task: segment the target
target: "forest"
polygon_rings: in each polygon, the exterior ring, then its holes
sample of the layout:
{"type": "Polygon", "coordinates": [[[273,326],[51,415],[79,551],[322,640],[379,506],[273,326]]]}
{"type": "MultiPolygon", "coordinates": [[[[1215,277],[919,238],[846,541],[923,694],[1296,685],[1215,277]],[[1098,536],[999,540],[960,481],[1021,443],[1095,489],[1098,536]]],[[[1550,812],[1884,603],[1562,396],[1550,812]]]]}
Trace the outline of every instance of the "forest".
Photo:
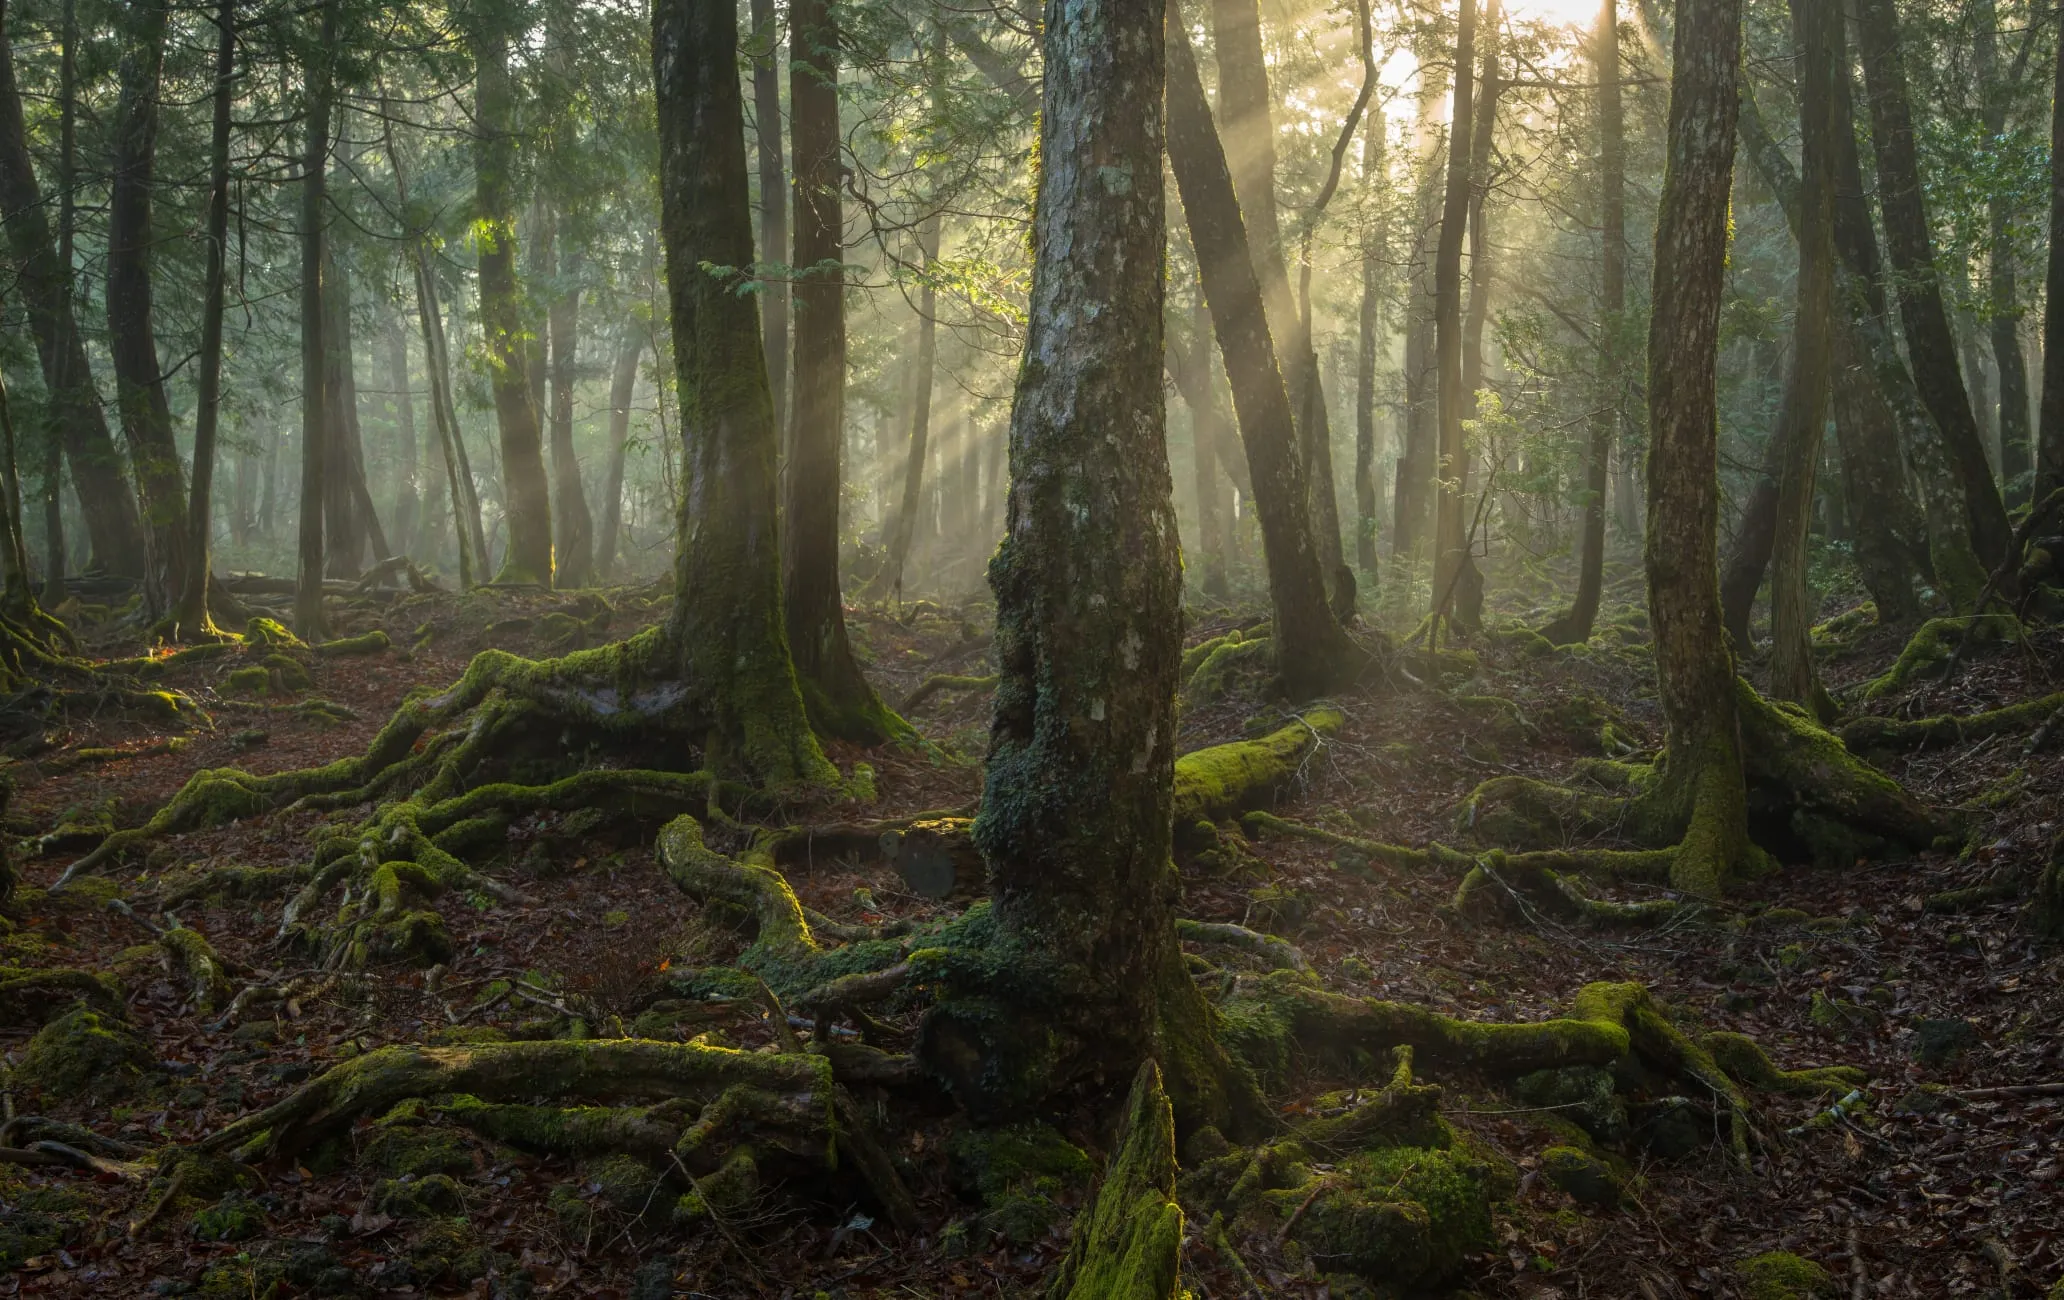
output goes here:
{"type": "Polygon", "coordinates": [[[0,1296],[1202,1300],[2064,1300],[2064,341],[2064,125],[2064,20],[2032,0],[0,0],[0,1296]]]}

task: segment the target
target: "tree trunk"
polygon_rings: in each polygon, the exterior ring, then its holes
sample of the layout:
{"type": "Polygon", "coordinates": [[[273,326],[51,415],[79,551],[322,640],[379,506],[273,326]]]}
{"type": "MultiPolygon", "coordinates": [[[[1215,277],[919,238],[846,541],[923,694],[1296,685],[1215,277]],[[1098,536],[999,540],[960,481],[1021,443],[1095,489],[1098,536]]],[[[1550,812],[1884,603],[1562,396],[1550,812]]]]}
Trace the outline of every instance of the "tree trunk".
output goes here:
{"type": "Polygon", "coordinates": [[[1982,566],[1988,571],[2006,557],[2011,528],[1985,453],[1957,360],[1955,342],[1945,306],[1921,182],[1894,0],[1860,0],[1860,51],[1867,81],[1880,206],[1915,383],[1940,433],[1951,466],[1963,490],[1969,534],[1982,566]]]}
{"type": "Polygon", "coordinates": [[[809,727],[784,631],[776,495],[777,434],[755,306],[732,279],[711,269],[749,267],[753,249],[735,4],[730,0],[658,0],[653,6],[653,81],[658,109],[661,224],[681,416],[682,468],[673,612],[665,630],[683,684],[705,702],[711,722],[704,763],[713,771],[739,772],[768,785],[827,784],[836,779],[809,727]]]}
{"type": "Polygon", "coordinates": [[[1592,51],[1594,74],[1598,82],[1599,147],[1598,164],[1601,247],[1596,388],[1586,458],[1577,591],[1571,609],[1542,631],[1545,638],[1560,645],[1589,640],[1594,628],[1602,594],[1607,500],[1612,459],[1623,443],[1620,416],[1622,382],[1618,347],[1625,308],[1625,146],[1619,64],[1616,0],[1602,0],[1592,51]]]}
{"type": "Polygon", "coordinates": [[[1012,408],[1010,523],[989,572],[997,600],[998,688],[976,841],[987,863],[999,951],[1013,955],[961,974],[926,1014],[915,1053],[978,1120],[1033,1107],[1045,1094],[1118,1085],[1150,1054],[1167,1063],[1178,1110],[1197,1114],[1228,1109],[1211,1066],[1225,1066],[1211,1034],[1211,1011],[1186,973],[1174,938],[1170,824],[1175,692],[1180,661],[1181,577],[1161,397],[1164,224],[1161,89],[1164,65],[1161,23],[1141,5],[1054,6],[1043,34],[1045,77],[1032,297],[1024,366],[1012,408]]]}
{"type": "Polygon", "coordinates": [[[366,487],[362,432],[358,414],[350,277],[335,258],[335,246],[325,249],[324,287],[327,427],[325,437],[325,525],[327,572],[332,578],[355,579],[372,563],[385,557],[386,545],[366,487]]]}
{"type": "Polygon", "coordinates": [[[1248,249],[1261,285],[1269,331],[1283,369],[1306,478],[1311,531],[1318,547],[1322,571],[1331,582],[1343,559],[1331,454],[1329,423],[1314,350],[1295,303],[1288,278],[1275,189],[1276,154],[1267,67],[1263,48],[1259,0],[1213,0],[1213,24],[1219,79],[1220,138],[1248,236],[1248,249]]]}
{"type": "MultiPolygon", "coordinates": [[[[1388,229],[1379,225],[1369,232],[1361,257],[1362,278],[1357,341],[1356,454],[1354,480],[1357,515],[1356,538],[1356,564],[1372,582],[1378,574],[1378,505],[1376,475],[1376,378],[1378,358],[1383,340],[1382,301],[1384,262],[1388,252],[1388,229]]],[[[1365,189],[1379,194],[1385,175],[1385,117],[1377,112],[1364,124],[1363,180],[1365,189]]]]}
{"type": "Polygon", "coordinates": [[[1681,0],[1676,13],[1665,176],[1659,203],[1648,349],[1649,446],[1645,566],[1667,743],[1664,777],[1685,817],[1686,835],[1673,861],[1672,883],[1686,891],[1710,896],[1750,861],[1745,784],[1738,729],[1734,662],[1723,630],[1717,578],[1718,446],[1716,379],[1718,327],[1726,265],[1741,33],[1740,0],[1681,0]]]}
{"type": "Polygon", "coordinates": [[[594,527],[574,446],[573,424],[580,290],[577,279],[581,262],[576,251],[569,250],[561,260],[560,273],[564,284],[555,292],[549,310],[550,441],[553,481],[554,530],[558,560],[557,585],[570,588],[589,586],[594,580],[594,527]]]}
{"type": "Polygon", "coordinates": [[[175,630],[201,634],[213,630],[208,611],[213,513],[212,495],[220,408],[229,200],[229,159],[236,51],[235,0],[220,0],[217,11],[218,43],[210,152],[210,180],[201,346],[198,375],[192,485],[188,512],[190,560],[175,619],[175,630]]]}
{"type": "Polygon", "coordinates": [[[1475,0],[1460,0],[1451,89],[1452,98],[1443,207],[1433,265],[1435,354],[1438,417],[1432,598],[1435,617],[1446,617],[1467,554],[1462,517],[1465,463],[1461,260],[1472,189],[1474,112],[1473,83],[1477,13],[1475,0]]]}
{"type": "Polygon", "coordinates": [[[533,397],[529,352],[525,340],[531,334],[516,273],[517,242],[511,192],[515,159],[514,127],[515,95],[509,72],[509,34],[490,16],[473,36],[476,77],[475,150],[479,302],[500,442],[504,516],[509,532],[504,562],[495,579],[497,583],[552,585],[553,578],[552,513],[538,409],[533,397]]]}
{"type": "Polygon", "coordinates": [[[909,406],[910,422],[900,494],[889,523],[883,567],[870,585],[871,594],[881,598],[893,595],[900,599],[905,568],[915,534],[922,501],[925,463],[929,452],[930,413],[936,356],[936,298],[932,275],[940,246],[941,216],[935,211],[924,218],[918,229],[921,263],[926,276],[919,290],[917,332],[909,406]]]}
{"type": "Polygon", "coordinates": [[[63,445],[55,427],[46,430],[45,458],[43,463],[45,544],[46,560],[42,600],[46,605],[55,607],[65,599],[66,547],[62,494],[63,445]]]}
{"type": "Polygon", "coordinates": [[[1180,15],[1172,0],[1169,8],[1167,102],[1169,160],[1175,173],[1245,447],[1268,568],[1273,611],[1272,650],[1284,690],[1300,700],[1321,694],[1353,673],[1358,653],[1329,607],[1321,553],[1311,531],[1308,488],[1291,412],[1239,206],[1180,15]]]}
{"type": "MultiPolygon", "coordinates": [[[[145,572],[145,544],[135,498],[125,481],[121,461],[107,425],[74,315],[70,251],[71,177],[60,175],[60,243],[53,247],[43,195],[34,170],[13,62],[13,45],[6,31],[7,6],[0,0],[0,208],[13,260],[14,288],[26,311],[36,343],[51,414],[70,464],[95,564],[116,575],[141,577],[145,572]]],[[[71,157],[75,95],[71,83],[77,37],[69,4],[62,68],[62,147],[67,168],[71,157]]]]}
{"type": "Polygon", "coordinates": [[[1440,191],[1429,182],[1421,185],[1413,257],[1414,277],[1408,303],[1404,352],[1404,387],[1403,438],[1395,471],[1392,555],[1400,561],[1413,556],[1430,542],[1433,508],[1432,487],[1439,432],[1434,337],[1435,315],[1432,248],[1428,237],[1437,230],[1438,218],[1434,198],[1440,191]]]}
{"type": "MultiPolygon", "coordinates": [[[[860,743],[880,743],[900,730],[862,673],[852,651],[844,619],[838,553],[844,441],[847,351],[838,79],[839,35],[830,0],[792,0],[790,65],[791,149],[794,164],[795,376],[782,521],[782,585],[789,648],[812,722],[821,733],[860,743]]],[[[928,257],[936,255],[936,224],[928,257]]]]}
{"type": "MultiPolygon", "coordinates": [[[[760,191],[761,261],[780,264],[789,256],[788,189],[784,160],[778,56],[781,40],[774,0],[751,0],[750,8],[755,54],[753,65],[754,118],[760,191]]],[[[763,279],[758,290],[762,330],[777,430],[789,430],[788,409],[790,288],[787,274],[772,274],[763,279]]]]}
{"type": "Polygon", "coordinates": [[[602,500],[602,516],[596,552],[597,580],[606,582],[613,577],[621,545],[622,502],[630,417],[640,360],[648,340],[644,323],[634,318],[627,322],[619,343],[612,374],[609,427],[609,457],[602,500]]]}
{"type": "Polygon", "coordinates": [[[151,217],[163,67],[169,16],[168,0],[132,0],[122,16],[121,92],[113,130],[113,173],[109,185],[106,306],[121,423],[138,483],[148,559],[144,601],[153,618],[167,614],[184,589],[190,562],[185,473],[175,441],[154,330],[151,217]]]}
{"type": "Polygon", "coordinates": [[[1218,460],[1227,440],[1226,419],[1213,382],[1210,345],[1211,322],[1200,279],[1193,309],[1191,341],[1181,363],[1188,373],[1183,391],[1191,416],[1195,484],[1198,506],[1198,547],[1202,561],[1201,593],[1216,599],[1225,599],[1229,592],[1227,558],[1231,505],[1224,496],[1218,460]]]}
{"type": "Polygon", "coordinates": [[[1838,25],[1844,20],[1836,0],[1793,0],[1792,11],[1799,57],[1801,160],[1799,246],[1791,396],[1783,415],[1785,440],[1793,444],[1783,461],[1778,486],[1771,592],[1772,624],[1771,690],[1775,696],[1818,710],[1821,701],[1810,636],[1814,610],[1807,582],[1807,538],[1827,411],[1831,358],[1833,272],[1834,80],[1837,75],[1838,25]]]}
{"type": "Polygon", "coordinates": [[[2049,238],[2047,255],[2043,358],[2035,484],[2032,499],[2039,502],[2064,485],[2064,41],[2059,41],[2054,71],[2050,182],[2049,238]]]}
{"type": "Polygon", "coordinates": [[[399,461],[393,519],[395,544],[401,552],[416,551],[421,512],[418,441],[414,410],[406,322],[396,313],[389,329],[390,369],[399,461]]]}
{"type": "Polygon", "coordinates": [[[1466,422],[1477,419],[1483,367],[1483,343],[1494,279],[1486,213],[1491,148],[1502,85],[1496,64],[1498,9],[1495,0],[1486,6],[1483,70],[1476,94],[1475,121],[1472,127],[1468,229],[1470,266],[1468,307],[1462,319],[1460,392],[1464,424],[1461,441],[1451,459],[1452,475],[1444,473],[1443,482],[1453,481],[1454,539],[1458,544],[1450,586],[1436,597],[1439,606],[1461,629],[1475,631],[1482,625],[1483,582],[1474,560],[1469,528],[1463,517],[1469,511],[1468,490],[1473,453],[1467,443],[1466,422]]]}
{"type": "Polygon", "coordinates": [[[301,461],[295,630],[305,640],[316,641],[327,635],[322,592],[324,566],[327,398],[328,367],[325,346],[325,187],[329,155],[332,83],[331,52],[340,0],[328,0],[322,7],[320,40],[305,66],[304,146],[300,202],[300,286],[299,303],[302,372],[301,461]]]}

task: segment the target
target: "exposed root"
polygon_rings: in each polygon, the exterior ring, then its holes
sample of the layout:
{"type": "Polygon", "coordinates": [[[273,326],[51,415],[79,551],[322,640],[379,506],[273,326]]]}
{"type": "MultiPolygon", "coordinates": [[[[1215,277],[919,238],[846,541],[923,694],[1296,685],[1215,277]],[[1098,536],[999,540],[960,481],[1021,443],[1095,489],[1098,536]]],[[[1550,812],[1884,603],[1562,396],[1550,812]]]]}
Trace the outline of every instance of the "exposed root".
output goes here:
{"type": "Polygon", "coordinates": [[[1189,919],[1179,919],[1176,924],[1178,937],[1191,942],[1235,947],[1259,958],[1275,970],[1309,971],[1310,967],[1301,951],[1284,939],[1234,924],[1205,922],[1189,919]]]}
{"type": "Polygon", "coordinates": [[[1961,744],[2005,734],[2032,733],[2064,707],[2064,692],[1972,715],[1943,715],[1911,720],[1872,716],[1857,718],[1844,725],[1839,734],[1845,746],[1857,753],[1895,752],[1961,744]]]}
{"type": "Polygon", "coordinates": [[[165,954],[168,967],[183,975],[189,985],[191,1003],[200,1014],[209,1015],[232,998],[231,982],[223,961],[201,933],[184,926],[172,926],[159,935],[158,942],[165,954]]]}
{"type": "Polygon", "coordinates": [[[995,689],[998,681],[997,675],[979,676],[961,676],[946,674],[934,674],[927,677],[902,703],[898,712],[909,714],[942,692],[971,692],[995,689]]]}
{"type": "Polygon", "coordinates": [[[1916,630],[1891,668],[1862,688],[1861,695],[1864,700],[1875,700],[1896,692],[1909,684],[1918,673],[1962,655],[1965,645],[2017,639],[2021,631],[2019,619],[2008,612],[1930,619],[1916,630]]]}
{"type": "Polygon", "coordinates": [[[1510,855],[1494,850],[1484,855],[1459,884],[1451,906],[1466,915],[1485,907],[1527,915],[1536,911],[1559,920],[1606,926],[1650,926],[1671,921],[1682,915],[1685,905],[1673,899],[1620,902],[1593,898],[1568,877],[1571,871],[1599,870],[1621,875],[1654,874],[1667,878],[1671,851],[1595,851],[1591,853],[1551,852],[1510,855]]]}
{"type": "Polygon", "coordinates": [[[1184,754],[1176,761],[1172,805],[1174,825],[1181,831],[1199,821],[1214,822],[1243,812],[1292,786],[1323,739],[1337,731],[1345,719],[1336,708],[1314,708],[1277,731],[1255,740],[1233,742],[1184,754]]]}
{"type": "Polygon", "coordinates": [[[1140,1067],[1125,1106],[1118,1146],[1108,1165],[1096,1199],[1076,1223],[1068,1253],[1047,1291],[1056,1300],[1175,1300],[1181,1292],[1179,1274],[1184,1215],[1174,1198],[1177,1165],[1172,1111],[1157,1066],[1150,1060],[1140,1067]]]}

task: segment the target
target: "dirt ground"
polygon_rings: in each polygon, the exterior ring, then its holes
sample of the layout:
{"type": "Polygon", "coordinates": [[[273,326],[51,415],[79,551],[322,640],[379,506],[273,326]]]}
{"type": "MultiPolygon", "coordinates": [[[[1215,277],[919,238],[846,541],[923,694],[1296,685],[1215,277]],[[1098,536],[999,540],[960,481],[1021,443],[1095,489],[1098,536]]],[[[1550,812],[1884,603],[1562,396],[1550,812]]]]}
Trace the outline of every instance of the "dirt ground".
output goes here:
{"type": "MultiPolygon", "coordinates": [[[[1733,1263],[1775,1249],[1820,1263],[1854,1297],[2039,1296],[2064,1270],[2064,957],[2033,942],[2015,883],[2033,879],[2059,830],[2064,758],[2019,734],[1908,755],[1888,770],[1938,808],[1961,810],[1971,848],[1833,870],[1791,866],[1693,917],[1653,930],[1569,929],[1540,916],[1470,924],[1452,912],[1453,876],[1392,872],[1306,839],[1261,838],[1236,872],[1184,862],[1184,915],[1246,924],[1291,938],[1329,988],[1488,1020],[1555,1016],[1591,980],[1641,980],[1679,1022],[1753,1034],[1782,1066],[1853,1064],[1871,1078],[1856,1108],[1733,1167],[1721,1142],[1670,1160],[1630,1155],[1629,1198],[1615,1210],[1580,1205],[1539,1174],[1538,1154],[1559,1139],[1544,1117],[1465,1075],[1440,1075],[1445,1117],[1512,1161],[1521,1176],[1493,1250],[1473,1256],[1455,1292],[1527,1299],[1746,1295],[1733,1263]],[[1999,883],[1998,898],[1952,913],[1929,906],[1945,890],[1999,883]],[[1960,1022],[1952,1055],[1918,1051],[1923,1022],[1960,1022]]],[[[198,1015],[149,945],[164,880],[197,865],[283,866],[305,860],[312,829],[367,810],[282,815],[176,836],[130,854],[82,890],[42,892],[105,824],[138,825],[196,770],[232,765],[264,773],[326,762],[361,749],[409,689],[454,681],[477,649],[563,650],[565,596],[417,596],[355,607],[349,630],[384,627],[395,651],[315,662],[309,692],[350,712],[341,723],[231,707],[218,665],[195,664],[165,678],[210,709],[214,726],[164,734],[115,716],[75,723],[8,769],[17,789],[7,822],[28,886],[0,943],[0,966],[114,971],[156,1066],[117,1099],[5,1094],[6,1116],[36,1113],[141,1149],[192,1141],[279,1097],[326,1066],[376,1046],[549,1018],[601,1037],[629,1031],[670,965],[719,959],[738,945],[670,884],[646,843],[584,848],[554,835],[554,813],[519,821],[493,874],[521,879],[528,904],[444,907],[457,951],[436,978],[391,968],[306,983],[316,991],[231,1018],[198,1015]]],[[[720,1232],[681,1233],[615,1206],[607,1185],[564,1163],[477,1144],[457,1173],[463,1215],[494,1265],[461,1284],[432,1268],[412,1225],[369,1202],[375,1175],[354,1164],[268,1166],[246,1227],[211,1241],[183,1209],[131,1233],[145,1187],[111,1173],[0,1165],[0,1296],[245,1295],[269,1275],[233,1266],[272,1251],[300,1252],[276,1294],[859,1297],[1030,1296],[1066,1249],[1067,1214],[1030,1242],[949,1235],[972,1214],[946,1156],[959,1121],[943,1100],[915,1100],[895,1132],[930,1228],[900,1235],[855,1201],[771,1193],[720,1232]]],[[[1633,626],[1582,653],[1539,656],[1485,639],[1468,693],[1511,699],[1519,724],[1410,681],[1376,680],[1341,700],[1347,724],[1315,754],[1277,812],[1392,843],[1459,842],[1452,811],[1474,784],[1502,772],[1568,778],[1579,758],[1600,756],[1599,717],[1631,752],[1661,744],[1644,636],[1633,626]]],[[[934,744],[831,757],[876,768],[879,817],[975,804],[988,694],[949,689],[911,717],[934,744]]],[[[985,610],[921,606],[852,616],[884,698],[898,704],[931,673],[986,674],[985,610]]],[[[1952,685],[1925,680],[1868,708],[1903,715],[1971,712],[2064,689],[2064,634],[2042,629],[2022,645],[1974,652],[1952,685]]],[[[790,872],[802,902],[837,920],[933,916],[954,905],[914,897],[884,861],[849,856],[790,872]]],[[[231,962],[238,986],[308,975],[300,955],[275,943],[279,904],[215,900],[173,909],[231,962]]],[[[1252,681],[1184,716],[1184,749],[1224,740],[1284,714],[1252,681]]],[[[1905,636],[1865,625],[1827,648],[1823,671],[1836,693],[1887,668],[1905,636]]],[[[1322,1297],[1328,1285],[1259,1239],[1237,1246],[1269,1295],[1322,1297]]],[[[1183,1273],[1199,1298],[1251,1294],[1193,1223],[1183,1273]]],[[[654,619],[660,595],[616,591],[605,616],[581,607],[582,637],[621,636],[654,619]]],[[[1770,1132],[1808,1125],[1828,1100],[1759,1096],[1770,1132]]],[[[1107,1115],[1076,1114],[1059,1126],[1096,1157],[1108,1146],[1107,1115]]],[[[0,1052],[16,1062],[35,1027],[0,1011],[0,1052]]],[[[1253,617],[1200,610],[1187,633],[1194,643],[1253,617]]],[[[748,1051],[773,1041],[772,1027],[749,1019],[726,1029],[748,1051]]],[[[1311,1078],[1286,1115],[1341,1081],[1311,1078]]]]}

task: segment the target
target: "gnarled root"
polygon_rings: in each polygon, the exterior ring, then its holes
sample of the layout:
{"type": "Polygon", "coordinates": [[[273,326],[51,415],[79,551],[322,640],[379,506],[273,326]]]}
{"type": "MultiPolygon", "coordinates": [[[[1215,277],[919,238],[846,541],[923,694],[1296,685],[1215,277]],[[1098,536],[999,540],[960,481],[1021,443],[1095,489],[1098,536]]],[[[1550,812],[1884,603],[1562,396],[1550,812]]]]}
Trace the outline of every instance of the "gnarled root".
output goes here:
{"type": "Polygon", "coordinates": [[[2064,707],[2064,693],[2059,693],[1971,715],[1942,715],[1910,720],[1872,716],[1855,718],[1840,729],[1840,738],[1851,751],[1861,754],[1895,752],[1966,743],[2004,734],[2032,732],[2064,707]]]}
{"type": "Polygon", "coordinates": [[[40,1026],[82,1001],[110,1012],[121,1007],[121,992],[110,979],[82,970],[67,968],[27,969],[0,965],[0,1027],[13,1028],[40,1026]]]}
{"type": "Polygon", "coordinates": [[[1670,851],[1640,851],[1544,852],[1509,855],[1494,849],[1477,861],[1458,887],[1451,906],[1465,915],[1483,908],[1529,916],[1540,913],[1560,921],[1584,922],[1604,926],[1646,926],[1670,921],[1681,915],[1686,906],[1671,898],[1621,902],[1593,898],[1569,877],[1572,873],[1603,869],[1622,875],[1654,873],[1667,879],[1670,851]]]}
{"type": "Polygon", "coordinates": [[[1173,1114],[1156,1065],[1150,1060],[1140,1066],[1125,1106],[1118,1147],[1107,1166],[1098,1196],[1077,1221],[1068,1253],[1047,1292],[1058,1300],[1177,1300],[1184,1216],[1174,1197],[1177,1166],[1173,1114]]]}

